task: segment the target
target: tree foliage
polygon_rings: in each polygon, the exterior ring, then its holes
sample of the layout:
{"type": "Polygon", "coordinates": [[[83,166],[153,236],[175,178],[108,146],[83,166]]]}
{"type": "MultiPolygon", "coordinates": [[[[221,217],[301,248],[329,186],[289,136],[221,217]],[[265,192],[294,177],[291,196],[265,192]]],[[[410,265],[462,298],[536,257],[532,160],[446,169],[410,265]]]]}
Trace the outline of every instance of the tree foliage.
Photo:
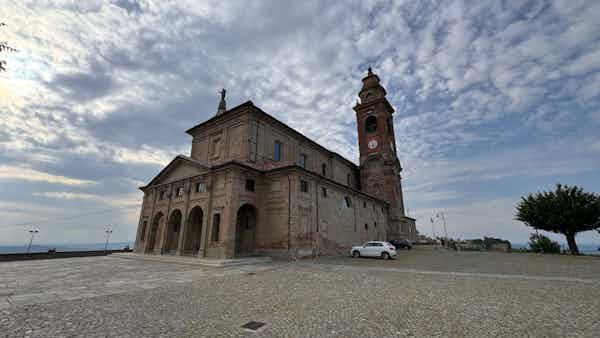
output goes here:
{"type": "Polygon", "coordinates": [[[488,250],[490,250],[494,244],[504,244],[508,245],[509,250],[512,247],[510,241],[497,238],[483,236],[483,246],[488,250]]]}
{"type": "Polygon", "coordinates": [[[533,233],[530,236],[528,245],[529,245],[531,251],[541,253],[560,253],[560,246],[558,242],[553,241],[548,237],[541,234],[533,233]]]}
{"type": "MultiPolygon", "coordinates": [[[[0,52],[14,52],[18,51],[14,48],[10,46],[9,46],[7,41],[0,41],[0,52]]],[[[6,61],[0,59],[0,72],[2,71],[6,71],[5,65],[6,63],[6,61]]],[[[0,22],[0,27],[6,26],[6,24],[2,22],[0,22]]]]}
{"type": "Polygon", "coordinates": [[[518,205],[516,219],[536,229],[544,230],[565,235],[572,254],[579,254],[575,240],[575,235],[580,232],[597,229],[600,227],[600,196],[593,193],[584,192],[581,187],[557,184],[555,191],[540,192],[523,197],[521,201],[518,205]]]}

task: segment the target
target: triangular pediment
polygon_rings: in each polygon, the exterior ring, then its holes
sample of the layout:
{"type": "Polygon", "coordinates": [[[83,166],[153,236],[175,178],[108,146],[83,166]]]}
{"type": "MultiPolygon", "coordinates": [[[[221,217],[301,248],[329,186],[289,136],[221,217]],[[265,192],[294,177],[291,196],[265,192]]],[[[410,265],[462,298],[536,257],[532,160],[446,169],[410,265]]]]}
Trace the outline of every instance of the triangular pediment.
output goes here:
{"type": "Polygon", "coordinates": [[[182,155],[175,157],[175,158],[153,178],[147,186],[164,184],[180,180],[188,177],[200,175],[208,170],[208,168],[194,160],[182,155]]]}

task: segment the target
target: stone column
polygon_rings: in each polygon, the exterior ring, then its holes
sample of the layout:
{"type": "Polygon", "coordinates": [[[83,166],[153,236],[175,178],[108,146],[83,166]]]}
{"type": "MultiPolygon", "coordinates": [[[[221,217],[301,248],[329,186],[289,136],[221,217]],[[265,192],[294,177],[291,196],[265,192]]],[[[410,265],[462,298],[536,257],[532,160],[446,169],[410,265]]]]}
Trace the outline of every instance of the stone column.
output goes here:
{"type": "Polygon", "coordinates": [[[168,206],[166,212],[165,222],[162,231],[161,239],[160,243],[160,247],[159,249],[161,254],[165,253],[164,252],[164,249],[167,237],[167,233],[169,225],[170,212],[173,195],[173,183],[170,183],[168,189],[167,188],[168,194],[168,199],[169,197],[168,206]]]}
{"type": "Polygon", "coordinates": [[[214,183],[214,171],[212,174],[205,176],[208,178],[205,182],[205,187],[209,194],[207,206],[203,216],[203,223],[201,231],[201,236],[200,247],[198,257],[206,257],[206,251],[208,240],[209,230],[212,220],[212,206],[214,183]]]}
{"type": "Polygon", "coordinates": [[[180,228],[180,232],[178,240],[177,255],[182,256],[185,252],[185,242],[186,238],[185,237],[187,232],[188,224],[188,217],[190,198],[192,189],[191,182],[191,178],[187,178],[187,183],[183,183],[187,193],[184,212],[182,216],[182,223],[180,228]]]}
{"type": "Polygon", "coordinates": [[[149,227],[146,231],[144,242],[143,253],[147,253],[148,242],[151,237],[151,234],[154,217],[156,201],[157,199],[157,193],[156,188],[152,187],[150,191],[152,192],[152,196],[153,198],[151,212],[149,218],[149,227]]]}
{"type": "Polygon", "coordinates": [[[144,209],[146,202],[145,194],[144,197],[140,211],[140,217],[139,215],[138,225],[136,233],[136,239],[134,245],[134,252],[138,252],[140,249],[140,243],[143,239],[141,237],[142,230],[143,224],[143,219],[144,209]]]}
{"type": "Polygon", "coordinates": [[[238,172],[230,169],[226,172],[227,177],[226,194],[227,198],[221,214],[221,222],[220,235],[222,240],[220,241],[222,256],[221,258],[225,258],[230,259],[235,257],[236,232],[237,209],[239,206],[239,199],[237,198],[240,178],[238,172]],[[234,196],[236,196],[235,203],[234,202],[234,196]]]}

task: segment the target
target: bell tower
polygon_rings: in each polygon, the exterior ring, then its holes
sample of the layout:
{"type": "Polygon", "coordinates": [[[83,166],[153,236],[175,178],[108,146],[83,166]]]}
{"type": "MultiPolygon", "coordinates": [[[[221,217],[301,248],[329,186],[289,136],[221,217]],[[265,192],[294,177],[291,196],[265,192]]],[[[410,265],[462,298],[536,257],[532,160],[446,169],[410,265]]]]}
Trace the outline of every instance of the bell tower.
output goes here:
{"type": "Polygon", "coordinates": [[[402,169],[396,153],[396,148],[393,121],[394,109],[386,98],[386,90],[380,83],[380,79],[369,67],[367,76],[362,79],[362,87],[358,95],[360,99],[354,108],[356,112],[360,158],[361,189],[365,192],[389,203],[390,207],[388,234],[388,239],[396,239],[400,238],[413,239],[416,235],[415,220],[405,216],[404,205],[400,173],[402,169]]]}

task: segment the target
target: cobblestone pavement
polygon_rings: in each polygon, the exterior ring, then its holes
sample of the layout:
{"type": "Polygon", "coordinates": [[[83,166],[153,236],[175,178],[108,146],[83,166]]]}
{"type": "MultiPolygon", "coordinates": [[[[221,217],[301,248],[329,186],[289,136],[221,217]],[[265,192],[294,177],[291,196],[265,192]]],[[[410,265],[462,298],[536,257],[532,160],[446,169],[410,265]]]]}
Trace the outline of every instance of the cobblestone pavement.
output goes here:
{"type": "MultiPolygon", "coordinates": [[[[258,336],[321,337],[378,336],[449,336],[472,337],[514,336],[597,337],[600,330],[600,276],[596,274],[573,274],[560,263],[553,269],[529,270],[524,267],[510,271],[489,269],[484,262],[503,259],[487,254],[452,257],[453,261],[464,257],[475,266],[487,267],[466,271],[467,263],[456,263],[456,269],[436,268],[436,260],[443,260],[453,253],[418,250],[410,254],[432,265],[405,266],[400,259],[391,262],[371,259],[326,258],[285,263],[277,262],[266,265],[219,269],[100,257],[0,264],[0,283],[13,285],[14,295],[25,294],[35,289],[63,290],[85,286],[93,296],[83,294],[81,298],[40,301],[34,297],[27,302],[15,302],[0,310],[0,335],[42,337],[54,336],[113,337],[258,336]],[[267,324],[253,334],[239,327],[249,321],[259,321],[267,324]],[[121,281],[119,292],[105,291],[107,283],[121,281]],[[15,287],[11,278],[25,281],[15,287]]],[[[591,271],[597,271],[600,260],[584,260],[572,264],[588,265],[591,271]]],[[[532,263],[553,265],[552,260],[560,256],[545,256],[532,263]]],[[[513,254],[504,256],[507,260],[527,258],[515,258],[513,254]]]]}
{"type": "Polygon", "coordinates": [[[398,251],[399,255],[393,260],[379,262],[375,264],[371,258],[353,259],[349,257],[323,257],[318,260],[319,263],[330,264],[340,264],[358,266],[373,266],[420,270],[426,270],[444,272],[482,273],[495,274],[538,276],[575,278],[586,279],[600,279],[600,256],[547,255],[528,253],[472,252],[460,252],[431,247],[417,247],[416,249],[398,251]]]}
{"type": "Polygon", "coordinates": [[[160,287],[170,283],[183,283],[196,281],[204,277],[243,273],[249,271],[268,269],[273,267],[266,265],[236,267],[235,269],[227,268],[218,269],[180,264],[170,264],[147,261],[115,258],[108,256],[27,261],[5,262],[0,263],[0,310],[12,306],[35,304],[94,297],[102,295],[116,294],[160,287]]]}

